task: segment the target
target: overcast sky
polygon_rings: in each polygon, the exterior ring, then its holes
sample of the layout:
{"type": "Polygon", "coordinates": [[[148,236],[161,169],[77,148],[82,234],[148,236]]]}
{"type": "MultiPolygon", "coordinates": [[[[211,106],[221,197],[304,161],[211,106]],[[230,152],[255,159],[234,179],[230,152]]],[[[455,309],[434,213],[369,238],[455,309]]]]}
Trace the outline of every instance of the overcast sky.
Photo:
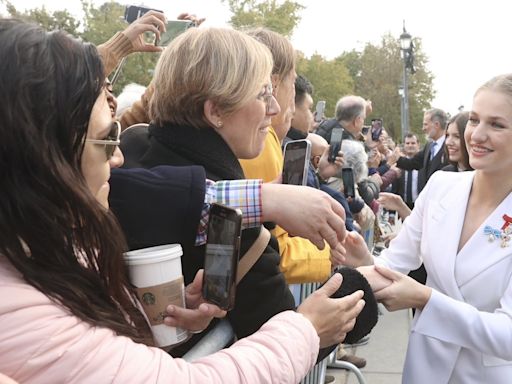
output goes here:
{"type": "MultiPolygon", "coordinates": [[[[328,58],[332,58],[345,51],[362,48],[367,41],[378,43],[383,35],[389,32],[398,38],[402,30],[402,19],[406,21],[406,28],[413,37],[420,37],[423,42],[423,49],[429,59],[427,66],[435,77],[434,88],[437,93],[432,106],[441,108],[453,114],[461,104],[470,109],[472,96],[477,87],[495,75],[512,71],[512,51],[510,47],[512,4],[509,0],[432,0],[428,1],[408,0],[359,0],[355,1],[331,0],[295,0],[306,7],[301,13],[302,19],[292,38],[293,45],[308,56],[316,52],[328,58]]],[[[231,15],[226,5],[219,0],[145,0],[147,6],[163,10],[169,18],[186,11],[208,18],[204,25],[225,26],[231,15]]],[[[20,8],[31,8],[43,5],[52,10],[66,8],[75,15],[80,12],[80,0],[68,0],[64,2],[57,0],[40,1],[32,0],[12,1],[20,8]]],[[[122,3],[138,5],[138,1],[117,0],[122,3]]],[[[104,1],[93,0],[98,5],[104,1]]]]}

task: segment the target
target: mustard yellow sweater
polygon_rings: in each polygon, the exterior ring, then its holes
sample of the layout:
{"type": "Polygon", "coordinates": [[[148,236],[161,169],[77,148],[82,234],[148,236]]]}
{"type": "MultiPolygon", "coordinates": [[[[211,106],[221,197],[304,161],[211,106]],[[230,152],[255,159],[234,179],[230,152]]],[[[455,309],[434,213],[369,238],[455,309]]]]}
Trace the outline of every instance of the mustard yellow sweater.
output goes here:
{"type": "MultiPolygon", "coordinates": [[[[286,231],[277,225],[273,232],[274,236],[278,239],[280,251],[281,259],[280,267],[285,276],[288,283],[324,282],[330,275],[331,271],[331,264],[329,259],[330,253],[330,249],[327,243],[323,250],[319,250],[315,245],[308,240],[298,237],[290,237],[286,231]]],[[[265,146],[262,152],[257,158],[249,160],[239,160],[242,166],[245,176],[249,179],[262,179],[266,182],[270,182],[276,179],[282,172],[283,156],[280,142],[272,127],[265,140],[265,146]]]]}

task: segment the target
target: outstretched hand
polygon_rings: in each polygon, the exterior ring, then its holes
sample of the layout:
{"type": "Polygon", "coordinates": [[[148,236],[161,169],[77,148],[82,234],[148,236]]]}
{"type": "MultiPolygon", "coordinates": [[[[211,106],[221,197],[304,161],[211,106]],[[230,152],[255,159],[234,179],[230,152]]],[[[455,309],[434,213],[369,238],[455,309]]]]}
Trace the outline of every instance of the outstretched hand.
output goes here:
{"type": "Polygon", "coordinates": [[[346,235],[345,222],[345,211],[341,205],[324,192],[310,187],[265,183],[262,186],[262,208],[263,220],[275,222],[291,235],[306,238],[322,250],[325,246],[324,239],[332,248],[336,248],[344,239],[346,235]]]}
{"type": "Polygon", "coordinates": [[[222,310],[217,306],[210,303],[206,303],[202,295],[202,283],[204,274],[204,270],[200,269],[197,273],[192,283],[185,288],[185,294],[186,308],[170,305],[166,308],[168,316],[164,318],[164,323],[170,326],[179,327],[194,332],[202,331],[207,327],[213,318],[222,318],[226,315],[226,311],[222,310]]]}
{"type": "Polygon", "coordinates": [[[394,311],[407,308],[423,309],[430,298],[433,289],[420,283],[408,276],[396,271],[391,270],[382,266],[375,265],[375,270],[385,278],[393,282],[387,287],[382,289],[375,293],[375,296],[378,301],[383,303],[386,308],[390,311],[394,311]]]}
{"type": "Polygon", "coordinates": [[[343,244],[345,251],[345,265],[352,267],[358,267],[366,265],[373,265],[373,257],[370,253],[363,237],[358,233],[354,231],[350,231],[347,235],[343,244]]]}
{"type": "Polygon", "coordinates": [[[342,275],[336,272],[323,286],[306,298],[306,300],[298,307],[297,311],[310,320],[316,330],[320,340],[320,347],[322,348],[342,342],[345,338],[347,333],[352,330],[356,322],[356,318],[364,307],[365,303],[362,299],[364,292],[360,290],[341,298],[329,298],[335,293],[342,283],[342,275]]]}

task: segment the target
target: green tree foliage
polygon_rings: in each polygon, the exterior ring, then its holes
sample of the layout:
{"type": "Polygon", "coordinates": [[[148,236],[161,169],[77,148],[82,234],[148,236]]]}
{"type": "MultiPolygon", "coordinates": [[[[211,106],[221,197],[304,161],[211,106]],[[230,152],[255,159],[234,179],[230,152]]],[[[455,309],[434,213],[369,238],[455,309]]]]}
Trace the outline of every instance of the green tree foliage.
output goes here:
{"type": "Polygon", "coordinates": [[[290,37],[301,19],[299,13],[305,7],[296,2],[288,0],[279,3],[275,0],[221,0],[227,2],[232,13],[230,24],[236,29],[242,29],[258,27],[266,27],[285,36],[290,37]]]}
{"type": "Polygon", "coordinates": [[[314,85],[314,101],[322,100],[326,100],[326,108],[325,112],[326,116],[333,116],[336,102],[343,95],[354,93],[354,83],[349,70],[343,62],[334,60],[327,60],[320,55],[315,54],[308,59],[303,54],[299,52],[297,62],[297,73],[306,77],[314,85]]]}
{"type": "Polygon", "coordinates": [[[80,24],[67,10],[50,12],[44,7],[31,9],[25,12],[18,11],[14,5],[9,0],[1,1],[4,5],[5,4],[7,12],[12,17],[36,23],[49,31],[58,29],[63,30],[73,35],[78,35],[78,31],[80,24]]]}
{"type": "MultiPolygon", "coordinates": [[[[370,118],[381,117],[387,130],[392,137],[396,139],[400,138],[401,122],[401,97],[398,92],[403,83],[403,64],[400,54],[400,47],[397,39],[388,34],[383,37],[380,45],[367,43],[362,52],[351,51],[343,54],[335,59],[346,65],[355,83],[354,93],[373,101],[373,112],[370,118]]],[[[423,111],[429,108],[434,95],[432,84],[433,77],[426,67],[426,57],[421,49],[421,39],[414,39],[415,47],[414,51],[416,73],[409,75],[409,104],[410,128],[412,132],[421,133],[423,111]]]]}

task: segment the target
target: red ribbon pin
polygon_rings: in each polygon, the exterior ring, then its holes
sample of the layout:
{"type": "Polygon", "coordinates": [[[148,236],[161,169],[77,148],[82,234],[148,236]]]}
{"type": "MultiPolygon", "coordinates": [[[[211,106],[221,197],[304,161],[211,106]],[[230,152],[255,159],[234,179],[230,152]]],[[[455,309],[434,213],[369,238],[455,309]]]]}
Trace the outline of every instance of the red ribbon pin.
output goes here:
{"type": "Polygon", "coordinates": [[[504,214],[502,218],[503,218],[505,222],[502,227],[501,229],[504,230],[511,224],[512,224],[512,217],[508,216],[509,215],[504,214]]]}

